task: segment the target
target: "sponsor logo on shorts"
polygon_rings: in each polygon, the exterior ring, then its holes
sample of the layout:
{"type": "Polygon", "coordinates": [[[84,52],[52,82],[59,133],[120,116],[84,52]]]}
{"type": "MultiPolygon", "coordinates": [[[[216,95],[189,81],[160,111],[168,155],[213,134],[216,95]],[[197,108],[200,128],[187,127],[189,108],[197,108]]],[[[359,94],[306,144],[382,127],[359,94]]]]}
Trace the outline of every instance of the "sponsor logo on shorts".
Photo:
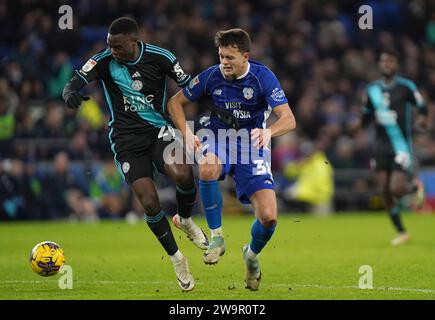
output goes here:
{"type": "Polygon", "coordinates": [[[127,174],[130,169],[130,163],[128,162],[124,162],[122,165],[122,170],[124,174],[127,174]]]}

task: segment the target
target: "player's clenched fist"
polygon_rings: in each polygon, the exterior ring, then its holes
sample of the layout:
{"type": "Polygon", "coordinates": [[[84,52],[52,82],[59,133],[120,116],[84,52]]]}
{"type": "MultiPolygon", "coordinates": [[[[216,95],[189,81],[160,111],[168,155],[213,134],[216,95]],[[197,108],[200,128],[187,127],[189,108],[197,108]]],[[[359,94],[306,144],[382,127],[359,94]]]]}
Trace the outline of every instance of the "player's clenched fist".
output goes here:
{"type": "Polygon", "coordinates": [[[196,155],[197,152],[202,150],[202,145],[199,139],[196,135],[190,134],[192,135],[188,135],[185,140],[186,142],[186,146],[187,150],[186,150],[188,155],[196,155]]]}
{"type": "Polygon", "coordinates": [[[254,147],[256,147],[260,149],[267,146],[269,144],[271,137],[271,131],[272,130],[268,129],[254,128],[256,129],[251,130],[251,139],[253,142],[254,147]]]}
{"type": "Polygon", "coordinates": [[[83,96],[79,93],[76,91],[71,91],[71,92],[63,96],[66,104],[69,109],[75,109],[77,108],[81,105],[82,101],[86,101],[89,100],[89,97],[85,96],[83,96]]]}

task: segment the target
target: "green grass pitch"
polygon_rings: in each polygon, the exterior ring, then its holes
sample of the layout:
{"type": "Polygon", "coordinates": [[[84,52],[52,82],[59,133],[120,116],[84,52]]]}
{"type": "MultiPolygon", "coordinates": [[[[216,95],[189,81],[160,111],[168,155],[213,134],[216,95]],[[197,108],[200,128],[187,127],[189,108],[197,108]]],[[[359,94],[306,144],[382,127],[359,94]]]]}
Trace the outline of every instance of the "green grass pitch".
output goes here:
{"type": "MultiPolygon", "coordinates": [[[[250,292],[244,288],[244,264],[241,253],[241,246],[249,241],[253,216],[223,216],[223,228],[228,250],[216,266],[207,266],[202,261],[202,251],[196,248],[180,230],[173,228],[176,239],[182,252],[188,257],[191,271],[196,279],[195,290],[183,294],[176,283],[172,264],[144,222],[132,225],[122,221],[91,224],[48,222],[0,223],[0,299],[166,299],[170,300],[225,299],[267,300],[274,299],[435,299],[435,215],[403,214],[404,222],[410,232],[412,241],[400,247],[392,247],[389,242],[395,235],[386,214],[338,214],[324,218],[305,215],[281,215],[274,236],[260,256],[263,278],[259,292],[250,292]],[[61,275],[45,278],[33,273],[28,262],[29,252],[35,244],[45,240],[58,242],[64,249],[68,265],[73,269],[73,290],[60,290],[57,283],[61,275]],[[361,275],[358,268],[363,265],[370,265],[373,271],[373,289],[360,289],[358,285],[361,275]]],[[[203,228],[207,225],[203,218],[195,218],[203,228]]]]}

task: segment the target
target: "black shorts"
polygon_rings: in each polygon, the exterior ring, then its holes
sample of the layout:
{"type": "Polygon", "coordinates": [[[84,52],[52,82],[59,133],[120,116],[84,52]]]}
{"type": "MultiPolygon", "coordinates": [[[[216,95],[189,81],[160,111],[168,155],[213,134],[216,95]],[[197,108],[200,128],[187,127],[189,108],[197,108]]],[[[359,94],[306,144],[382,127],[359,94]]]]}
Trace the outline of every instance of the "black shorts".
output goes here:
{"type": "Polygon", "coordinates": [[[136,180],[143,177],[154,178],[155,171],[165,174],[165,165],[164,155],[166,147],[173,143],[177,143],[181,146],[175,139],[175,135],[172,128],[164,127],[142,133],[119,135],[112,140],[112,149],[114,156],[115,163],[119,171],[130,186],[136,180]]]}
{"type": "Polygon", "coordinates": [[[408,174],[412,171],[410,168],[406,169],[401,165],[396,162],[395,158],[395,154],[391,152],[392,153],[375,153],[371,165],[373,169],[377,172],[384,171],[390,172],[395,171],[401,171],[408,174]]]}

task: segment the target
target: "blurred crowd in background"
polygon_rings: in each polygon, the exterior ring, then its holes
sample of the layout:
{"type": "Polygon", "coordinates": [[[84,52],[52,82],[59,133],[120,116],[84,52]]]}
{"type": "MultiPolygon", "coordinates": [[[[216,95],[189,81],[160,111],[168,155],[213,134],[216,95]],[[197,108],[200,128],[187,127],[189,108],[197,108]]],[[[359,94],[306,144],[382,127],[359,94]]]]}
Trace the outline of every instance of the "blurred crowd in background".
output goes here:
{"type": "MultiPolygon", "coordinates": [[[[381,48],[394,47],[400,52],[401,74],[415,82],[423,95],[430,110],[430,130],[415,130],[414,150],[422,168],[435,166],[434,104],[435,100],[435,1],[325,1],[279,0],[257,1],[228,0],[218,1],[184,0],[126,0],[64,1],[0,0],[0,219],[46,219],[72,216],[79,219],[92,220],[104,217],[124,217],[129,211],[141,212],[115,168],[108,138],[107,123],[110,115],[99,81],[88,85],[83,91],[92,98],[76,111],[68,110],[61,99],[62,89],[72,76],[92,55],[106,47],[107,29],[113,19],[125,15],[133,17],[140,23],[142,40],[173,51],[186,71],[194,75],[219,61],[213,40],[216,31],[240,26],[249,32],[252,39],[251,58],[267,65],[279,78],[297,120],[297,131],[273,140],[273,166],[282,208],[304,210],[304,204],[309,203],[319,212],[344,209],[378,209],[382,207],[371,195],[375,187],[367,175],[374,141],[373,130],[351,130],[359,116],[362,92],[367,83],[378,78],[377,59],[381,48]],[[74,13],[72,30],[61,30],[58,25],[59,6],[69,3],[74,13]],[[359,30],[358,24],[360,5],[370,5],[373,10],[373,30],[359,30]],[[294,181],[306,182],[305,187],[296,189],[294,181]],[[352,178],[338,181],[336,177],[345,177],[347,171],[352,178]]],[[[185,109],[189,119],[196,120],[206,111],[199,105],[192,105],[185,109]]],[[[160,182],[162,199],[173,199],[170,186],[163,178],[160,182]]],[[[168,88],[170,95],[177,91],[175,84],[169,79],[168,88]]]]}

